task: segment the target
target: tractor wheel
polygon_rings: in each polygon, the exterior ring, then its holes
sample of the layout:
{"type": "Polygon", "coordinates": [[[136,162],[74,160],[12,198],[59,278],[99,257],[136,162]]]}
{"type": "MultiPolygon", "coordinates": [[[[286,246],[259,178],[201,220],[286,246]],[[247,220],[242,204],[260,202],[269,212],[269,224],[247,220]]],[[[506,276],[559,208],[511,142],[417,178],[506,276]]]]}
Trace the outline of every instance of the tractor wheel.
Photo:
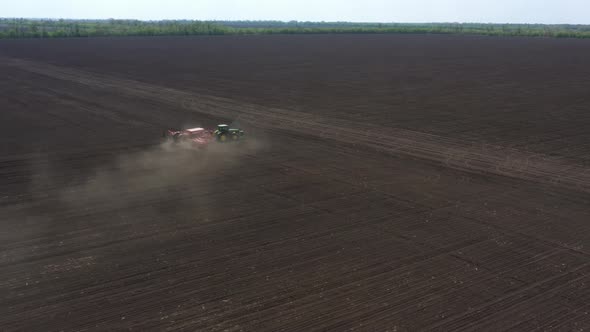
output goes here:
{"type": "Polygon", "coordinates": [[[221,142],[226,142],[227,140],[227,135],[225,134],[223,134],[219,136],[218,140],[221,142]]]}

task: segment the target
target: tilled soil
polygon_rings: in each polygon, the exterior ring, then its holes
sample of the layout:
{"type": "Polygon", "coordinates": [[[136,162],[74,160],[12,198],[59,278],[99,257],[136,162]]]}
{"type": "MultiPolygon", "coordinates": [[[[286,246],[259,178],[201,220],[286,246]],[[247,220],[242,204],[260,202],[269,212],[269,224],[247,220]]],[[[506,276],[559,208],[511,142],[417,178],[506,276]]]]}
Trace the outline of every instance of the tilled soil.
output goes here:
{"type": "Polygon", "coordinates": [[[590,328],[589,254],[590,235],[589,106],[590,42],[581,40],[409,35],[321,35],[170,38],[114,38],[0,41],[1,148],[0,163],[0,330],[99,330],[275,331],[346,330],[377,331],[430,330],[582,330],[590,328]],[[162,130],[169,127],[212,126],[223,121],[245,128],[249,138],[236,144],[213,144],[204,152],[159,141],[162,130]]]}

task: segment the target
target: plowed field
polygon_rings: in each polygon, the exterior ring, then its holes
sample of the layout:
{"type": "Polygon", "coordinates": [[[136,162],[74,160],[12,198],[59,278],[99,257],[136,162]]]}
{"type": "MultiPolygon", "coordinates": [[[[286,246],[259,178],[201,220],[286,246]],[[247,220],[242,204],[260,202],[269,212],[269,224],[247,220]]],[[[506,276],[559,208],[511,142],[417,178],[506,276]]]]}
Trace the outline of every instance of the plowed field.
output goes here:
{"type": "Polygon", "coordinates": [[[0,41],[0,331],[184,330],[189,331],[466,331],[535,330],[580,331],[590,329],[590,53],[589,40],[410,35],[312,35],[161,38],[112,38],[0,41]],[[226,122],[247,130],[247,140],[234,144],[213,144],[202,152],[160,141],[162,129],[214,125],[226,122]]]}

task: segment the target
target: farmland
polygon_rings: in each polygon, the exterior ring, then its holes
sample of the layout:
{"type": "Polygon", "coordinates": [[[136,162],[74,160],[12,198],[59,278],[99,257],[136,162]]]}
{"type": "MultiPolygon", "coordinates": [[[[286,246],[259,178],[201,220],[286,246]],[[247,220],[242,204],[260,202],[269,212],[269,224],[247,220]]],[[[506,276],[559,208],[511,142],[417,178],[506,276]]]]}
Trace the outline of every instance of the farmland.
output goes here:
{"type": "Polygon", "coordinates": [[[230,36],[0,40],[0,128],[4,136],[0,144],[0,330],[107,330],[272,331],[535,330],[581,331],[589,328],[590,216],[590,98],[590,44],[587,40],[436,35],[340,35],[230,36]],[[241,144],[214,145],[203,153],[161,144],[161,131],[171,127],[213,126],[224,121],[245,128],[249,138],[241,144]]]}

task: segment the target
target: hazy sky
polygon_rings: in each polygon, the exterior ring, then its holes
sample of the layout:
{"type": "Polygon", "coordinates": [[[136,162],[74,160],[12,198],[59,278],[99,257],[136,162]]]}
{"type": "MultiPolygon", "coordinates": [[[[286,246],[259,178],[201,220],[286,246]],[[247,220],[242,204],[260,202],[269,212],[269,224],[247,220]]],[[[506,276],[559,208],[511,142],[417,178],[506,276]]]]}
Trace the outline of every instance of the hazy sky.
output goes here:
{"type": "Polygon", "coordinates": [[[363,0],[351,1],[329,0],[50,0],[0,0],[0,17],[73,18],[125,18],[148,19],[253,20],[343,21],[370,22],[483,22],[506,23],[573,23],[586,24],[590,23],[590,0],[363,0]]]}

